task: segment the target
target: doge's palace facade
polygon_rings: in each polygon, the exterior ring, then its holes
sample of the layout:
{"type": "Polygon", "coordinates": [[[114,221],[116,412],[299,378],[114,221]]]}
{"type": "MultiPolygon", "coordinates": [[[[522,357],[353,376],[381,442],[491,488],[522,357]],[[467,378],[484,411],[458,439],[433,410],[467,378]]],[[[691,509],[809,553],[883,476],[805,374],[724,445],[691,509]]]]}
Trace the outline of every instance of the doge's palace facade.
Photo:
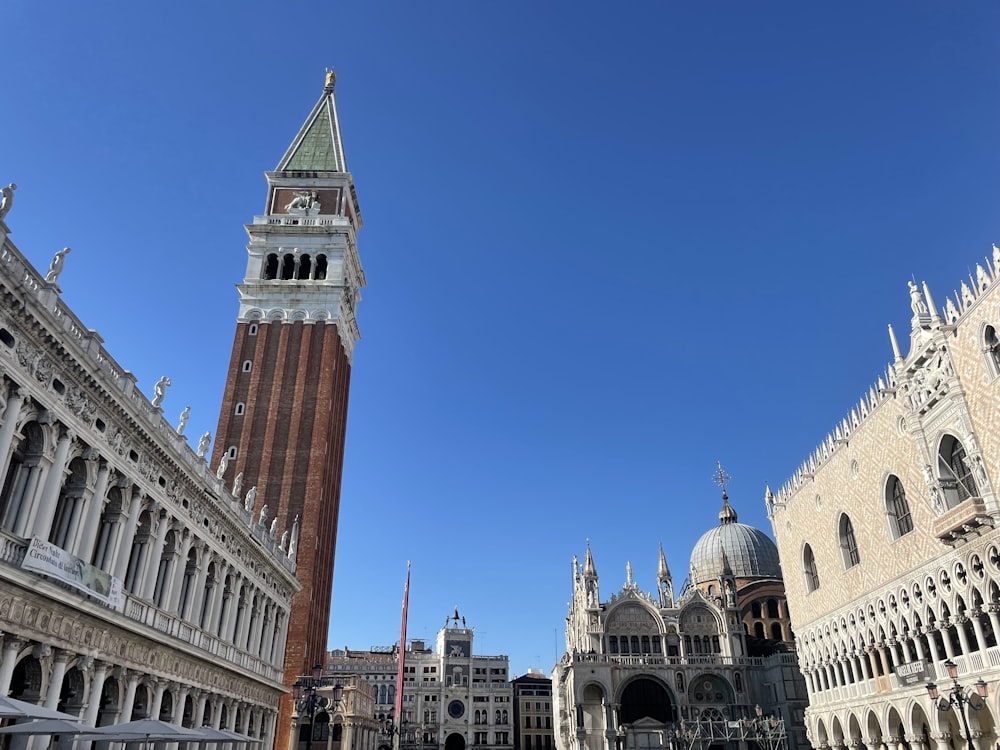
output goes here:
{"type": "Polygon", "coordinates": [[[298,528],[279,529],[253,510],[252,496],[244,499],[238,481],[227,487],[206,465],[207,438],[193,452],[179,427],[167,423],[160,407],[168,380],[158,383],[152,401],[137,390],[134,377],[111,357],[98,334],[85,326],[61,300],[59,284],[65,253],[56,255],[47,274],[38,273],[7,237],[13,187],[9,188],[0,211],[0,482],[0,693],[67,712],[94,726],[149,716],[185,726],[214,726],[260,737],[270,750],[278,699],[282,692],[282,665],[291,597],[300,587],[294,576],[298,528]]]}
{"type": "Polygon", "coordinates": [[[996,718],[1000,707],[1000,534],[997,529],[1000,453],[1000,250],[996,247],[939,307],[927,284],[909,283],[911,326],[908,342],[889,329],[894,362],[781,489],[765,496],[780,554],[801,669],[809,687],[807,727],[813,748],[852,747],[928,750],[965,747],[966,738],[961,716],[949,705],[932,702],[925,685],[935,681],[943,691],[953,686],[944,666],[948,659],[957,666],[959,680],[967,689],[982,678],[990,691],[981,710],[968,711],[969,733],[978,750],[992,748],[997,742],[996,718]]]}

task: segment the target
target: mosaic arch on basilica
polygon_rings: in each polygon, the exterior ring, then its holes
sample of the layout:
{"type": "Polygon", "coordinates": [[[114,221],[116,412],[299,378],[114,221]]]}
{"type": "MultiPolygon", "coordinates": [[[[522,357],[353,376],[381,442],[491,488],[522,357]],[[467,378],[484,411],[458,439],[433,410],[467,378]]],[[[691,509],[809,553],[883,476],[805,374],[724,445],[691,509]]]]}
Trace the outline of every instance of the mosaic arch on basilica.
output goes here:
{"type": "Polygon", "coordinates": [[[982,678],[989,691],[982,710],[969,712],[970,733],[977,750],[987,750],[996,744],[1000,685],[1000,619],[1000,534],[995,528],[999,510],[996,486],[1000,448],[1000,250],[995,246],[939,308],[927,284],[909,283],[911,327],[906,354],[891,326],[888,335],[894,361],[781,489],[765,494],[781,560],[799,660],[810,695],[806,723],[812,746],[943,750],[965,746],[965,733],[956,710],[939,710],[924,687],[929,680],[947,688],[946,660],[956,663],[960,682],[969,687],[982,678]]]}
{"type": "Polygon", "coordinates": [[[600,581],[589,544],[582,567],[574,557],[572,572],[572,599],[566,621],[566,651],[553,671],[553,693],[558,750],[635,750],[639,748],[686,746],[744,748],[763,743],[759,728],[766,725],[775,747],[808,748],[803,723],[806,690],[797,668],[775,542],[759,530],[741,523],[724,490],[718,525],[706,531],[691,553],[688,579],[675,599],[672,577],[661,546],[657,563],[655,593],[644,592],[635,581],[631,562],[626,565],[624,585],[605,599],[601,596],[600,581]]]}

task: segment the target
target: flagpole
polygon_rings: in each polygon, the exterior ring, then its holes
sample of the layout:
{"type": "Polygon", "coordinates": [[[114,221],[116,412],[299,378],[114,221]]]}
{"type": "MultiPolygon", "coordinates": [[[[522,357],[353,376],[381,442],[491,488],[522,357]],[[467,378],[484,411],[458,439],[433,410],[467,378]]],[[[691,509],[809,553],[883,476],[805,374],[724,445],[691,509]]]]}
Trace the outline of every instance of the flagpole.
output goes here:
{"type": "Polygon", "coordinates": [[[403,712],[403,694],[405,667],[406,639],[409,589],[410,581],[410,561],[407,561],[407,573],[402,606],[400,642],[399,643],[395,703],[394,709],[395,719],[393,742],[393,750],[399,750],[402,740],[403,712]]]}

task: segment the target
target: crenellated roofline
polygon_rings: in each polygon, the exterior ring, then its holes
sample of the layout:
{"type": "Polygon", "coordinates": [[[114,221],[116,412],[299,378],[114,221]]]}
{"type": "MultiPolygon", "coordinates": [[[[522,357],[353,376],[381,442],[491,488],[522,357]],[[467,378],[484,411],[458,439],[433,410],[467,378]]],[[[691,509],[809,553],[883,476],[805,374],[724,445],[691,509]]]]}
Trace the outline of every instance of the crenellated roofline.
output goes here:
{"type": "Polygon", "coordinates": [[[969,284],[964,279],[953,295],[945,299],[943,320],[939,313],[925,281],[922,290],[913,282],[909,282],[912,312],[911,348],[905,358],[901,354],[893,327],[889,326],[890,341],[895,358],[870,388],[783,485],[773,494],[769,486],[765,490],[765,502],[769,518],[773,518],[774,511],[789,501],[841,447],[847,444],[851,436],[874,412],[895,395],[899,376],[907,367],[907,362],[920,352],[916,349],[929,332],[939,330],[951,330],[960,323],[984,295],[1000,281],[1000,248],[995,243],[992,247],[992,261],[984,256],[984,263],[977,263],[974,276],[969,274],[969,284]]]}

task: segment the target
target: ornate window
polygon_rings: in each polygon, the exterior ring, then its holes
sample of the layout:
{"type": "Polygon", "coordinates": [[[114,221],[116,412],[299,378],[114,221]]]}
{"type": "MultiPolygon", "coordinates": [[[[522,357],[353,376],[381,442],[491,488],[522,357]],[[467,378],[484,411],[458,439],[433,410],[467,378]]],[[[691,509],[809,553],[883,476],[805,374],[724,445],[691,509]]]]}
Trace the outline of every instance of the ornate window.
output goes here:
{"type": "Polygon", "coordinates": [[[845,569],[852,568],[860,563],[860,557],[854,529],[849,517],[846,514],[842,514],[839,524],[839,537],[844,563],[845,569]]]}
{"type": "Polygon", "coordinates": [[[886,509],[893,539],[897,539],[913,530],[913,523],[904,487],[898,477],[891,474],[886,485],[885,496],[886,509]]]}
{"type": "Polygon", "coordinates": [[[991,325],[987,325],[984,330],[983,349],[986,359],[987,366],[991,376],[994,377],[1000,375],[1000,339],[997,334],[996,328],[991,325]]]}
{"type": "Polygon", "coordinates": [[[939,476],[947,507],[953,508],[971,497],[979,497],[979,492],[972,472],[972,468],[963,444],[956,437],[949,435],[945,435],[940,444],[938,460],[939,476]]]}
{"type": "Polygon", "coordinates": [[[814,554],[810,545],[806,544],[803,550],[803,572],[805,580],[805,586],[807,594],[819,588],[820,582],[814,554]]]}

